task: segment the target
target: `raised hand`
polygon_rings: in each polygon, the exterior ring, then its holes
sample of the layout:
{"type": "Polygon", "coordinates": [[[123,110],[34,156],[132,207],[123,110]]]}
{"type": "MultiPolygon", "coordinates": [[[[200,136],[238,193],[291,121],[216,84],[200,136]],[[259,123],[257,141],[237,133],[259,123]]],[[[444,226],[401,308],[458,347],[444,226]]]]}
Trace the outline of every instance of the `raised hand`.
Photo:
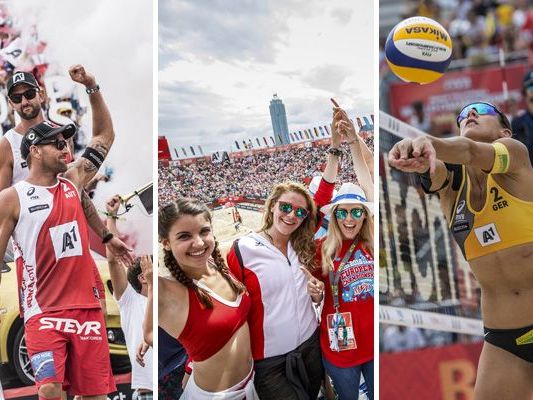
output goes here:
{"type": "Polygon", "coordinates": [[[323,295],[325,286],[324,283],[315,277],[304,267],[299,267],[308,279],[307,290],[313,301],[313,302],[318,303],[322,300],[323,295]]]}
{"type": "Polygon", "coordinates": [[[92,88],[96,86],[96,80],[94,76],[86,71],[82,65],[78,64],[70,67],[69,70],[69,74],[72,80],[81,84],[88,88],[92,88]]]}

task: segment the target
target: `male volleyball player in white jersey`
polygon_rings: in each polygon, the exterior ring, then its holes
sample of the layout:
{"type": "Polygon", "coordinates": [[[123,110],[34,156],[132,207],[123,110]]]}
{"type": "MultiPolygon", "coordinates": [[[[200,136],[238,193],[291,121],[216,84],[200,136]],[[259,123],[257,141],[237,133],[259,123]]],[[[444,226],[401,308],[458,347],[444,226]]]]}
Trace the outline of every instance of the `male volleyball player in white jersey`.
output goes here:
{"type": "MultiPolygon", "coordinates": [[[[66,163],[70,153],[66,141],[76,133],[76,128],[72,123],[61,127],[46,120],[29,129],[21,141],[21,156],[28,162],[29,174],[27,178],[0,192],[0,255],[5,252],[8,239],[12,234],[18,255],[17,266],[21,311],[24,318],[27,348],[41,399],[59,399],[62,387],[71,394],[93,399],[104,400],[107,393],[114,391],[115,387],[110,365],[104,319],[93,285],[94,262],[90,254],[87,228],[79,193],[96,173],[107,155],[114,138],[111,117],[97,85],[88,90],[93,114],[93,136],[82,157],[68,168],[66,163]]],[[[79,70],[79,79],[88,85],[92,77],[79,70]]]]}
{"type": "MultiPolygon", "coordinates": [[[[26,160],[21,157],[20,148],[23,135],[31,127],[45,120],[41,105],[44,100],[44,95],[32,73],[19,71],[14,73],[7,83],[8,102],[13,109],[20,117],[20,121],[15,128],[9,130],[0,140],[0,191],[26,178],[28,174],[28,168],[26,160]]],[[[87,193],[82,191],[82,201],[84,212],[90,227],[102,240],[108,238],[106,244],[108,249],[124,263],[129,264],[133,263],[133,257],[129,254],[127,246],[117,237],[111,237],[105,225],[99,217],[97,211],[87,193]]],[[[72,80],[86,85],[86,91],[97,86],[94,77],[86,73],[82,65],[74,65],[69,71],[72,80]]],[[[103,286],[99,285],[100,295],[103,295],[103,286]]]]}
{"type": "Polygon", "coordinates": [[[457,118],[462,137],[440,139],[426,135],[411,139],[404,139],[393,146],[389,154],[389,164],[402,171],[419,173],[425,192],[438,193],[443,211],[448,221],[450,229],[481,286],[481,308],[485,332],[485,341],[479,362],[475,391],[475,400],[508,399],[531,399],[533,395],[533,172],[527,148],[520,142],[511,138],[511,126],[505,115],[492,104],[477,101],[464,107],[457,118]]]}

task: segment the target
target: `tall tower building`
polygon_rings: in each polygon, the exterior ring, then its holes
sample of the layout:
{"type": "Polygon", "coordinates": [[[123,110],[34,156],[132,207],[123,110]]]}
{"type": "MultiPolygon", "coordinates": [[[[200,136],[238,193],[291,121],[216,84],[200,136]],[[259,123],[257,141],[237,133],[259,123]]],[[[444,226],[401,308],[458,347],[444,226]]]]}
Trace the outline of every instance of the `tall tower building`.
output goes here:
{"type": "Polygon", "coordinates": [[[285,107],[281,99],[278,98],[277,94],[274,94],[269,106],[272,124],[275,140],[276,145],[286,144],[290,143],[289,137],[288,126],[286,115],[285,107]]]}

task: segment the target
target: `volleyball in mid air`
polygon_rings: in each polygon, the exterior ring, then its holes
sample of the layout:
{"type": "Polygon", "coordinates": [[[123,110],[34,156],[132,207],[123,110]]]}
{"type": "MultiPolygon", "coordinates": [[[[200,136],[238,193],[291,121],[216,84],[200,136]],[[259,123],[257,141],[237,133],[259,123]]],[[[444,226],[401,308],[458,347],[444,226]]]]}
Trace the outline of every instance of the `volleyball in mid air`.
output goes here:
{"type": "Polygon", "coordinates": [[[418,16],[403,20],[394,27],[389,34],[385,46],[385,54],[387,62],[393,73],[404,81],[424,84],[432,82],[438,79],[443,75],[450,63],[452,52],[452,42],[450,36],[443,26],[429,18],[418,16]]]}

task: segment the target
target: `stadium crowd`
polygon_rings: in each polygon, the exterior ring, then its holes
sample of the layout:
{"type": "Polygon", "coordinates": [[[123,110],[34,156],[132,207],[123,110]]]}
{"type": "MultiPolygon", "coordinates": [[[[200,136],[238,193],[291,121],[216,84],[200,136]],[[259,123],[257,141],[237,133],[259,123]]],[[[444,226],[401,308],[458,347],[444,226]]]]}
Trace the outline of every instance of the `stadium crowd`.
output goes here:
{"type": "MultiPolygon", "coordinates": [[[[236,158],[217,163],[200,159],[195,163],[183,166],[173,161],[168,168],[159,165],[159,198],[160,204],[165,204],[181,196],[189,196],[197,198],[206,203],[211,204],[218,199],[231,196],[239,196],[258,199],[266,199],[272,187],[273,183],[288,180],[304,183],[316,175],[320,175],[326,161],[326,151],[329,145],[318,145],[314,147],[299,148],[295,147],[288,150],[280,150],[269,153],[257,152],[242,158],[236,158]]],[[[346,155],[343,159],[339,176],[339,182],[358,182],[350,165],[349,152],[346,147],[344,151],[346,155]]],[[[373,136],[366,140],[368,147],[373,151],[373,136]]]]}

